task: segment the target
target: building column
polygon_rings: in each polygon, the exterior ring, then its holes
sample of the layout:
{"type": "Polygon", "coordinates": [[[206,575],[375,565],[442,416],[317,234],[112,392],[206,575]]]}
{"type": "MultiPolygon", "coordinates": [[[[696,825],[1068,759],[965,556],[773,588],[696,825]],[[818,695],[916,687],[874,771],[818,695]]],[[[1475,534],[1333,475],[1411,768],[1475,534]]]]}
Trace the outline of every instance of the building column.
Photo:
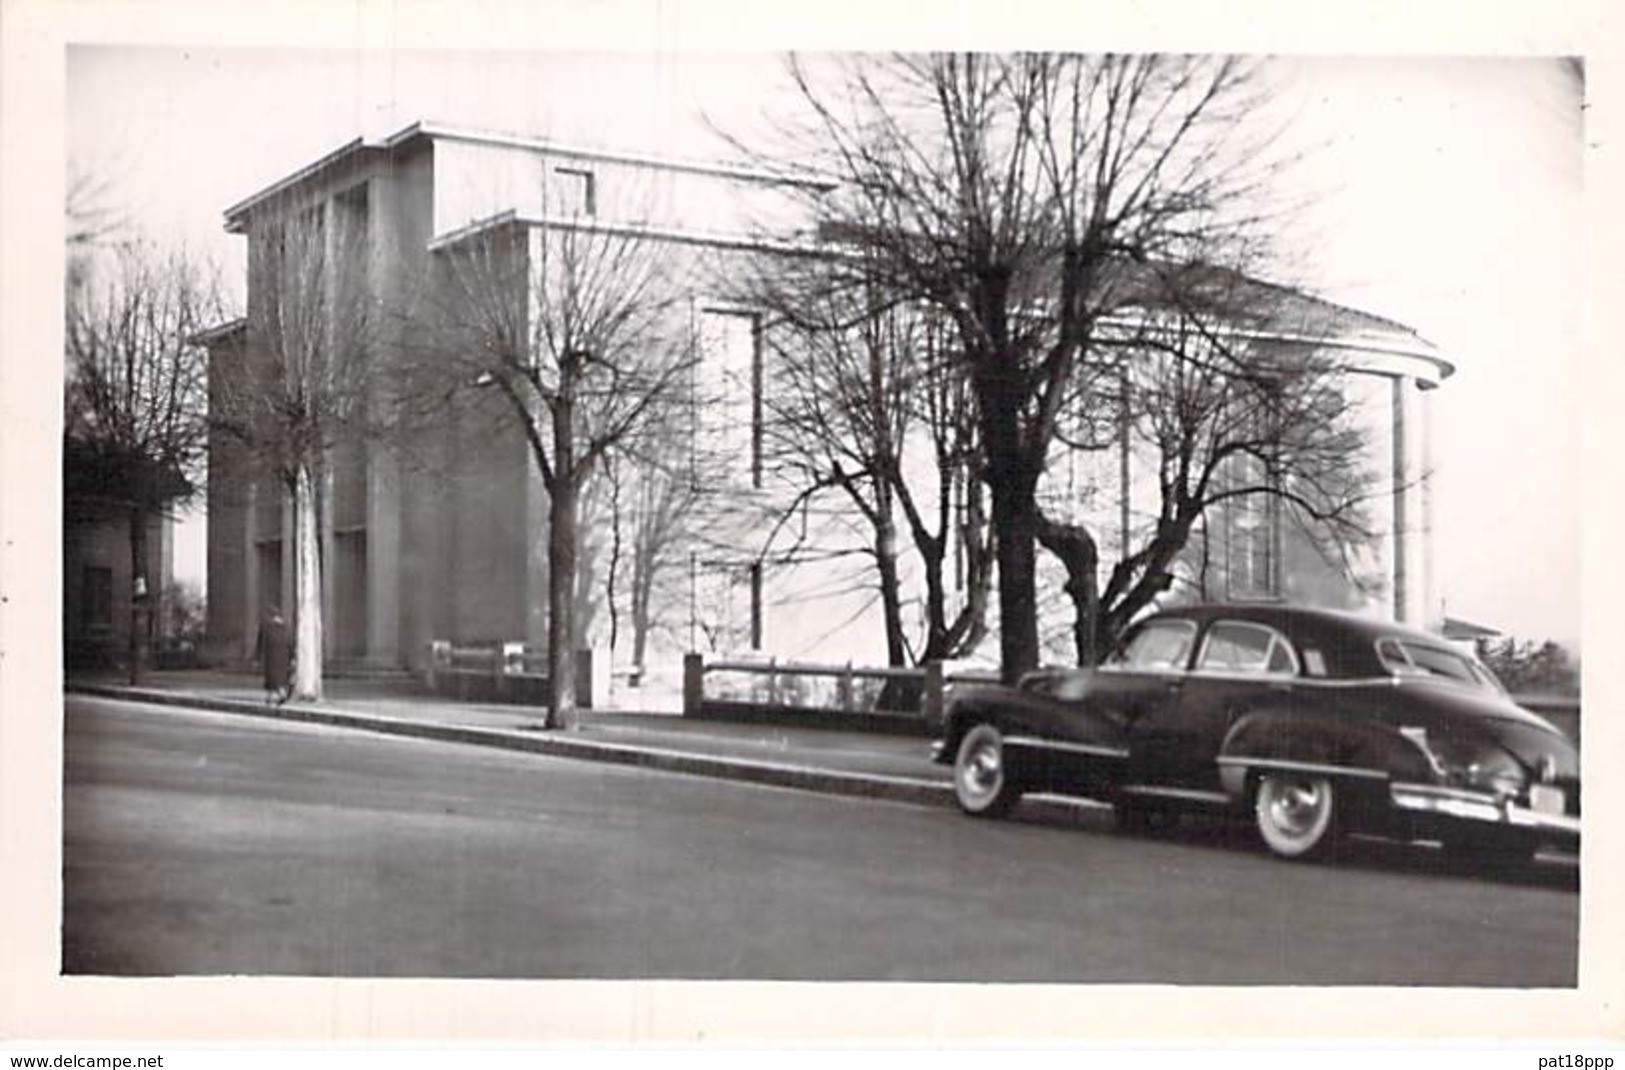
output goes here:
{"type": "Polygon", "coordinates": [[[334,497],[334,476],[332,463],[324,463],[321,476],[317,483],[318,530],[317,537],[320,549],[319,592],[322,621],[322,656],[325,663],[334,658],[337,645],[336,594],[334,576],[337,566],[333,511],[334,497]]]}
{"type": "Polygon", "coordinates": [[[242,531],[241,577],[242,581],[241,630],[238,654],[244,661],[255,657],[259,622],[262,618],[262,594],[259,590],[258,519],[258,500],[260,489],[259,480],[249,480],[245,496],[245,513],[242,531]]]}
{"type": "Polygon", "coordinates": [[[401,491],[396,462],[387,449],[375,449],[369,444],[367,451],[366,572],[367,625],[366,660],[376,664],[402,666],[407,664],[401,655],[400,585],[403,581],[400,557],[401,491]]]}
{"type": "Polygon", "coordinates": [[[1428,483],[1425,412],[1417,379],[1407,376],[1395,376],[1392,382],[1393,437],[1391,475],[1393,486],[1392,570],[1393,586],[1393,616],[1398,622],[1420,627],[1428,624],[1431,618],[1429,565],[1430,559],[1431,520],[1428,483]]]}

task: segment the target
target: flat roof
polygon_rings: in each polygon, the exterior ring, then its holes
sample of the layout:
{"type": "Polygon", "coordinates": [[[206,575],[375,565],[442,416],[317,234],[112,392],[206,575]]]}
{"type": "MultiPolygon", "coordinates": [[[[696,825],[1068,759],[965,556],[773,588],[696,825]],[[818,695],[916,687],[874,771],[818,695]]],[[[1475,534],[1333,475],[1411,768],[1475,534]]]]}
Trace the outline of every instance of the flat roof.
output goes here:
{"type": "Polygon", "coordinates": [[[389,153],[419,139],[441,140],[518,148],[572,158],[627,164],[775,185],[793,185],[813,189],[834,189],[836,182],[790,171],[573,144],[540,137],[418,121],[378,141],[358,137],[225,209],[225,230],[235,233],[241,232],[247,212],[259,204],[360,155],[389,153]]]}

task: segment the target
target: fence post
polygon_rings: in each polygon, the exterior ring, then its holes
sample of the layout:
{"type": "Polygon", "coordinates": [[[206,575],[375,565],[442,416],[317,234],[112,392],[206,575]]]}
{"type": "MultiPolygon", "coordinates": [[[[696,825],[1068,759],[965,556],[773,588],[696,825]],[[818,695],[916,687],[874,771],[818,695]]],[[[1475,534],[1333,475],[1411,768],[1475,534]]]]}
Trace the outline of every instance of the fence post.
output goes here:
{"type": "Polygon", "coordinates": [[[429,655],[426,674],[427,687],[432,694],[437,691],[438,671],[441,666],[449,666],[451,645],[449,640],[430,640],[429,647],[429,655]]]}
{"type": "Polygon", "coordinates": [[[683,659],[683,716],[697,717],[701,715],[703,702],[703,676],[704,672],[703,655],[698,653],[685,653],[683,659]]]}
{"type": "Polygon", "coordinates": [[[852,711],[855,703],[854,680],[851,659],[846,662],[845,668],[839,679],[839,702],[842,710],[848,712],[852,711]]]}
{"type": "Polygon", "coordinates": [[[943,663],[939,660],[932,660],[925,663],[923,690],[921,698],[921,712],[928,725],[935,726],[941,723],[944,712],[944,680],[943,663]]]}
{"type": "Polygon", "coordinates": [[[594,652],[592,648],[577,649],[574,661],[575,695],[577,709],[593,709],[594,652]]]}
{"type": "Polygon", "coordinates": [[[779,675],[776,668],[777,659],[775,655],[769,659],[769,684],[768,691],[769,705],[775,707],[779,706],[779,675]]]}
{"type": "Polygon", "coordinates": [[[499,646],[497,661],[497,697],[504,702],[513,700],[518,690],[517,682],[511,678],[523,671],[524,642],[520,641],[502,641],[499,646]]]}

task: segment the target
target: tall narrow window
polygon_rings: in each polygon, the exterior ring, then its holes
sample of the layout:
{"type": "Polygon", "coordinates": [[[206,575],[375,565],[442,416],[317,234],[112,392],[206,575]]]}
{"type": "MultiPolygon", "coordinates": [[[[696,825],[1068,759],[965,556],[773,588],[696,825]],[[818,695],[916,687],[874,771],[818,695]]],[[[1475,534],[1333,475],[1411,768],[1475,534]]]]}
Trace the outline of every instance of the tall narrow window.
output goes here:
{"type": "MultiPolygon", "coordinates": [[[[1230,597],[1245,599],[1275,598],[1280,592],[1280,515],[1278,498],[1264,488],[1232,500],[1227,511],[1227,569],[1230,597]]],[[[1255,458],[1239,458],[1232,476],[1237,486],[1266,488],[1269,482],[1262,465],[1255,458]]]]}
{"type": "Polygon", "coordinates": [[[704,451],[714,460],[719,478],[736,485],[761,486],[760,411],[760,377],[761,371],[759,319],[753,314],[729,310],[704,309],[699,324],[701,363],[696,402],[700,406],[699,423],[704,451]]]}
{"type": "Polygon", "coordinates": [[[82,573],[81,610],[81,623],[86,631],[109,629],[112,623],[112,571],[108,567],[86,566],[82,573]]]}
{"type": "Polygon", "coordinates": [[[596,216],[596,185],[594,173],[586,169],[560,167],[555,169],[556,181],[562,215],[596,216]]]}

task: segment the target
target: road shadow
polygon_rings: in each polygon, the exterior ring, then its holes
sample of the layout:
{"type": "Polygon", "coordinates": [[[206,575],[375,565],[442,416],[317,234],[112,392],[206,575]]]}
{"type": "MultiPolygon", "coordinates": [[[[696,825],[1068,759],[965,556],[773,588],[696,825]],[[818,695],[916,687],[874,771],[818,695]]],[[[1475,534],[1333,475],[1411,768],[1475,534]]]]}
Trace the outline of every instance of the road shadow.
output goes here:
{"type": "Polygon", "coordinates": [[[1272,857],[1249,821],[1239,816],[1187,812],[1174,827],[1151,832],[1126,832],[1118,829],[1110,807],[1045,806],[1041,800],[1039,805],[1022,805],[1010,819],[1026,825],[1061,828],[1085,834],[1113,836],[1170,844],[1192,849],[1247,853],[1283,865],[1321,865],[1444,879],[1474,879],[1516,886],[1579,893],[1582,872],[1577,856],[1543,852],[1532,860],[1460,856],[1444,852],[1437,843],[1353,835],[1342,840],[1333,856],[1322,862],[1293,862],[1272,857]]]}

